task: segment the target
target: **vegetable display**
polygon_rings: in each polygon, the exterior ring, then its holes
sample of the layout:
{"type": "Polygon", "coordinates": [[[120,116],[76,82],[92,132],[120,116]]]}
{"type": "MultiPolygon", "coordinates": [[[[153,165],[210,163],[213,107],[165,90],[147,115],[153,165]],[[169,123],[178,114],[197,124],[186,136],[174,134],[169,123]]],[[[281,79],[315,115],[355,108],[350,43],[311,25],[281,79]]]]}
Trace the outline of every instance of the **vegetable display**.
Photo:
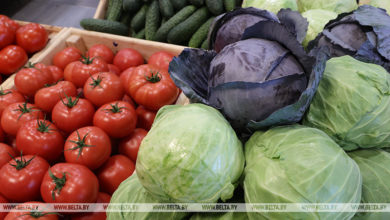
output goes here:
{"type": "Polygon", "coordinates": [[[270,11],[271,12],[276,13],[281,9],[287,9],[287,8],[295,11],[299,11],[298,10],[297,0],[271,0],[273,1],[265,0],[243,0],[242,6],[243,8],[250,7],[254,7],[270,11]]]}
{"type": "Polygon", "coordinates": [[[300,12],[304,12],[313,9],[321,9],[333,11],[337,13],[340,13],[349,12],[356,9],[358,5],[356,0],[314,0],[316,1],[308,0],[296,0],[298,5],[299,9],[300,12]]]}

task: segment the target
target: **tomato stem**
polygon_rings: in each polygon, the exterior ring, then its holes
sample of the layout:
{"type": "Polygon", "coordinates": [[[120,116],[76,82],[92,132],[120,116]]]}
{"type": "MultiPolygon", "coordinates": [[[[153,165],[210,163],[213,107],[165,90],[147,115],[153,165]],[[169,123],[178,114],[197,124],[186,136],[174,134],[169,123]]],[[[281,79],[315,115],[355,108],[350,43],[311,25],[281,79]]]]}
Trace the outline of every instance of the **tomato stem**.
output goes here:
{"type": "Polygon", "coordinates": [[[44,212],[36,210],[33,210],[28,213],[18,216],[18,218],[19,218],[23,216],[30,216],[30,217],[38,219],[38,218],[48,215],[52,214],[59,215],[61,214],[54,212],[44,212]]]}
{"type": "Polygon", "coordinates": [[[91,58],[88,56],[82,56],[81,62],[84,64],[88,65],[93,63],[93,60],[96,58],[93,58],[95,57],[91,58]]]}
{"type": "Polygon", "coordinates": [[[79,100],[79,96],[76,97],[75,100],[72,100],[72,97],[68,96],[64,93],[65,97],[65,98],[67,101],[67,103],[65,103],[65,102],[61,97],[61,102],[66,106],[69,108],[73,108],[76,104],[77,106],[77,104],[79,100]]]}
{"type": "Polygon", "coordinates": [[[51,133],[49,132],[53,130],[54,129],[50,128],[50,126],[49,122],[45,120],[41,120],[41,122],[38,118],[37,122],[37,126],[38,124],[37,130],[42,133],[51,133]]]}
{"type": "Polygon", "coordinates": [[[150,77],[145,75],[145,79],[149,82],[154,83],[156,83],[160,81],[162,77],[160,73],[159,72],[153,73],[155,72],[151,71],[151,75],[150,77]]]}
{"type": "Polygon", "coordinates": [[[94,147],[94,145],[90,145],[86,144],[86,139],[89,133],[89,132],[82,138],[81,138],[79,133],[76,129],[77,137],[78,135],[78,139],[77,141],[71,140],[68,141],[77,145],[76,146],[72,148],[66,150],[72,151],[73,150],[79,150],[78,153],[77,159],[81,156],[82,152],[85,147],[94,147]]]}
{"type": "Polygon", "coordinates": [[[4,92],[4,91],[1,87],[0,92],[0,96],[2,96],[12,93],[11,91],[4,92]]]}
{"type": "Polygon", "coordinates": [[[55,200],[55,193],[58,192],[58,194],[60,193],[66,182],[66,174],[65,172],[61,173],[64,175],[60,178],[56,177],[49,168],[48,172],[50,177],[51,177],[54,183],[55,183],[55,187],[52,191],[52,199],[55,200]]]}
{"type": "Polygon", "coordinates": [[[36,157],[34,156],[29,160],[27,162],[25,158],[23,158],[23,154],[21,151],[20,159],[21,160],[19,160],[15,158],[10,154],[9,155],[12,159],[12,160],[16,162],[16,164],[11,164],[11,162],[9,163],[10,165],[11,166],[16,168],[16,170],[20,170],[24,168],[29,165],[31,161],[36,157]]]}
{"type": "Polygon", "coordinates": [[[18,105],[18,109],[14,109],[13,111],[20,111],[21,113],[18,118],[18,121],[23,115],[24,114],[29,113],[35,111],[40,111],[37,109],[34,108],[36,107],[32,107],[28,108],[27,106],[27,102],[26,102],[21,106],[22,105],[18,105]]]}
{"type": "Polygon", "coordinates": [[[107,109],[104,109],[105,111],[115,113],[121,113],[121,109],[128,109],[125,107],[120,107],[119,108],[118,103],[114,103],[116,104],[110,104],[111,108],[107,109]]]}
{"type": "Polygon", "coordinates": [[[102,82],[103,78],[99,75],[98,74],[97,79],[95,79],[91,76],[90,76],[93,82],[88,85],[90,85],[94,88],[96,88],[98,86],[102,88],[103,87],[99,84],[102,82]]]}

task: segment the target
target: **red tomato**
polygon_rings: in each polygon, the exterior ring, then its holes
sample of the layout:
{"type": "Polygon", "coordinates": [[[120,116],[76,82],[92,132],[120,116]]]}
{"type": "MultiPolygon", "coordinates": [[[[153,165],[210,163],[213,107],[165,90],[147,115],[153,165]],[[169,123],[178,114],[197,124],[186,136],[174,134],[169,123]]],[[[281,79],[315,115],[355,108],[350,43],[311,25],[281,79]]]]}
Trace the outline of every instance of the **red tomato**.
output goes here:
{"type": "MultiPolygon", "coordinates": [[[[0,125],[0,142],[4,142],[5,138],[5,134],[2,128],[1,127],[0,125]]],[[[0,167],[1,169],[1,165],[0,167]]]]}
{"type": "Polygon", "coordinates": [[[72,83],[68,81],[59,81],[59,82],[51,86],[42,88],[35,93],[34,100],[35,104],[41,109],[46,112],[51,112],[53,108],[57,103],[57,102],[61,100],[61,97],[66,96],[76,96],[77,94],[77,90],[73,83],[72,83]]]}
{"type": "Polygon", "coordinates": [[[53,77],[50,71],[45,64],[31,64],[28,68],[24,68],[18,71],[15,76],[15,87],[16,87],[18,91],[27,96],[34,96],[34,95],[37,91],[45,86],[45,85],[53,83],[53,77]]]}
{"type": "Polygon", "coordinates": [[[139,147],[144,137],[149,133],[145,130],[141,128],[136,128],[130,135],[122,139],[119,144],[119,153],[124,155],[131,159],[132,161],[136,161],[138,153],[139,147]]]}
{"type": "MultiPolygon", "coordinates": [[[[3,203],[8,203],[8,201],[5,197],[0,194],[0,204],[3,203]]],[[[7,212],[0,212],[0,220],[3,220],[7,214],[7,212]]]]}
{"type": "Polygon", "coordinates": [[[153,123],[156,116],[156,112],[145,108],[142,106],[138,106],[136,110],[137,116],[137,128],[142,128],[148,131],[149,131],[153,123]]]}
{"type": "Polygon", "coordinates": [[[39,51],[45,47],[48,41],[48,34],[44,27],[39,24],[35,23],[30,23],[28,24],[23,26],[19,28],[16,32],[16,40],[17,44],[23,48],[27,53],[33,53],[39,51]]]}
{"type": "Polygon", "coordinates": [[[109,64],[110,64],[113,62],[114,54],[110,48],[105,45],[101,44],[98,44],[94,45],[88,50],[86,55],[90,57],[98,57],[102,59],[109,64]]]}
{"type": "Polygon", "coordinates": [[[97,73],[88,78],[88,79],[85,83],[83,91],[85,97],[89,100],[96,106],[100,106],[107,103],[118,100],[122,98],[124,94],[124,90],[121,84],[119,77],[113,73],[109,72],[103,72],[101,73],[97,73]]]}
{"type": "Polygon", "coordinates": [[[99,189],[99,183],[97,178],[93,172],[89,170],[86,166],[78,164],[66,163],[57,163],[48,170],[45,175],[42,182],[41,187],[41,195],[43,200],[47,203],[95,203],[97,200],[99,189]]]}
{"type": "Polygon", "coordinates": [[[128,91],[129,85],[130,84],[129,79],[132,73],[135,68],[136,67],[131,67],[125,70],[121,73],[120,78],[122,85],[126,92],[128,91]]]}
{"type": "Polygon", "coordinates": [[[12,159],[11,156],[16,156],[16,153],[12,147],[6,144],[2,143],[0,143],[0,168],[5,164],[6,164],[12,159]]]}
{"type": "MultiPolygon", "coordinates": [[[[86,212],[88,213],[83,213],[74,215],[70,218],[73,220],[106,220],[106,213],[104,212],[86,212]]],[[[95,202],[98,203],[110,203],[111,197],[111,196],[106,193],[102,192],[99,192],[97,201],[95,202]]]]}
{"type": "Polygon", "coordinates": [[[50,71],[53,77],[53,82],[56,82],[63,79],[64,78],[64,74],[62,69],[54,65],[49,65],[51,66],[47,66],[47,67],[50,71]]]}
{"type": "Polygon", "coordinates": [[[64,71],[64,76],[65,80],[73,82],[76,86],[77,87],[83,87],[88,78],[92,75],[96,73],[104,72],[108,71],[108,67],[106,62],[103,60],[99,58],[88,58],[88,57],[80,61],[75,61],[67,65],[64,71]]]}
{"type": "Polygon", "coordinates": [[[53,58],[53,64],[58,67],[62,69],[65,69],[66,66],[72,62],[80,60],[82,57],[82,52],[78,49],[74,47],[68,47],[64,49],[55,54],[53,58]]]}
{"type": "Polygon", "coordinates": [[[135,163],[125,156],[121,155],[115,155],[110,157],[107,161],[101,168],[98,172],[98,176],[101,190],[111,195],[117,189],[121,182],[122,182],[130,176],[131,176],[135,169],[135,163]]]}
{"type": "Polygon", "coordinates": [[[118,76],[120,76],[120,72],[121,73],[119,68],[112,64],[108,64],[109,73],[110,72],[114,73],[118,76]]]}
{"type": "Polygon", "coordinates": [[[60,129],[68,133],[72,132],[82,127],[87,126],[92,124],[92,121],[95,110],[91,102],[85,99],[73,97],[67,97],[57,102],[58,103],[53,107],[52,114],[52,120],[55,125],[60,129]]]}
{"type": "Polygon", "coordinates": [[[64,148],[64,152],[65,160],[69,163],[74,163],[81,164],[86,166],[92,170],[99,168],[109,157],[111,153],[111,142],[109,136],[101,129],[97,127],[91,126],[81,128],[70,134],[66,141],[64,148]]]}
{"type": "Polygon", "coordinates": [[[15,45],[9,45],[1,50],[0,53],[0,73],[8,75],[13,73],[23,66],[27,61],[28,57],[26,53],[23,48],[20,47],[15,45]]]}
{"type": "Polygon", "coordinates": [[[64,139],[58,130],[57,127],[50,122],[46,120],[30,120],[22,125],[19,129],[17,133],[16,140],[16,145],[18,150],[26,154],[36,155],[40,156],[49,161],[54,161],[61,156],[64,144],[64,139]]]}
{"type": "Polygon", "coordinates": [[[13,43],[15,39],[15,30],[6,22],[1,22],[0,20],[0,49],[1,49],[13,43]]]}
{"type": "Polygon", "coordinates": [[[174,56],[174,55],[164,51],[160,51],[153,54],[151,56],[148,61],[148,64],[154,65],[159,68],[168,72],[169,67],[169,63],[170,63],[174,56]]]}
{"type": "Polygon", "coordinates": [[[25,99],[23,95],[19,92],[15,90],[11,89],[6,89],[8,90],[0,90],[0,116],[1,116],[4,109],[9,105],[13,103],[20,102],[25,102],[25,99]]]}
{"type": "Polygon", "coordinates": [[[174,103],[177,98],[179,94],[179,90],[174,83],[167,72],[163,70],[160,70],[155,67],[147,64],[136,67],[133,71],[129,79],[130,84],[129,85],[128,92],[136,103],[144,106],[149,109],[153,110],[157,110],[163,106],[168,105],[174,103]]]}
{"type": "Polygon", "coordinates": [[[0,169],[0,181],[1,185],[0,189],[0,193],[4,196],[9,200],[17,202],[23,202],[40,199],[40,187],[44,175],[47,171],[49,167],[49,164],[46,160],[39,156],[30,155],[26,155],[15,158],[0,169]]]}
{"type": "Polygon", "coordinates": [[[125,48],[125,49],[118,50],[120,51],[115,55],[113,62],[114,65],[118,67],[121,71],[123,71],[128,68],[131,67],[140,66],[138,65],[144,64],[144,59],[141,54],[137,51],[133,49],[129,48],[125,48]]]}
{"type": "Polygon", "coordinates": [[[95,113],[93,120],[93,124],[98,127],[104,130],[110,137],[117,138],[121,138],[126,136],[132,133],[136,126],[137,116],[134,107],[129,104],[129,103],[121,101],[116,101],[104,105],[99,108],[95,113]]]}
{"type": "Polygon", "coordinates": [[[15,32],[16,34],[16,30],[20,27],[18,23],[15,21],[4,15],[0,15],[0,22],[5,22],[9,24],[15,32]]]}
{"type": "Polygon", "coordinates": [[[135,108],[136,108],[136,104],[134,102],[131,98],[131,97],[126,94],[125,94],[122,99],[122,101],[129,103],[129,104],[135,108]]]}
{"type": "Polygon", "coordinates": [[[56,214],[52,214],[43,211],[45,206],[44,207],[44,203],[40,202],[27,202],[16,206],[15,211],[11,210],[5,218],[4,220],[57,220],[59,219],[57,215],[56,214]],[[21,212],[20,209],[30,209],[30,207],[32,211],[28,212],[29,211],[25,211],[21,212]],[[40,205],[42,205],[42,208],[40,208],[40,205]]]}
{"type": "Polygon", "coordinates": [[[4,131],[5,132],[10,135],[16,136],[17,132],[21,126],[23,124],[28,121],[35,119],[43,119],[44,115],[42,111],[37,108],[34,104],[18,102],[16,103],[11,104],[5,108],[1,117],[1,125],[4,131]]]}

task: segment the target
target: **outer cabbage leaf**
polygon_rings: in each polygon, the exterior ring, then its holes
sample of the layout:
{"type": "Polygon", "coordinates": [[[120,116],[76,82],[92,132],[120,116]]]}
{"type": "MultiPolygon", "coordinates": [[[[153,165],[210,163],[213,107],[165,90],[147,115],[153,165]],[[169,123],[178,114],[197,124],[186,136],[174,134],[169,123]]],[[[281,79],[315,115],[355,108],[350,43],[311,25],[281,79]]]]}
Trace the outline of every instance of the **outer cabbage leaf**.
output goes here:
{"type": "Polygon", "coordinates": [[[248,218],[247,213],[241,212],[236,212],[218,213],[212,213],[206,212],[204,213],[197,213],[191,216],[190,220],[248,220],[248,218]]]}
{"type": "MultiPolygon", "coordinates": [[[[360,169],[363,179],[362,198],[361,203],[390,203],[390,153],[380,149],[365,149],[363,150],[359,150],[348,153],[348,154],[358,165],[360,169]]],[[[354,216],[353,220],[385,220],[390,219],[390,213],[370,212],[372,213],[358,213],[354,216]]]]}
{"type": "Polygon", "coordinates": [[[346,150],[351,150],[359,148],[379,148],[388,147],[390,143],[390,77],[386,70],[379,65],[366,63],[356,60],[349,56],[344,56],[330,59],[327,63],[324,75],[304,120],[303,124],[321,129],[329,135],[346,150]]]}
{"type": "Polygon", "coordinates": [[[367,4],[372,6],[385,9],[389,15],[390,9],[390,1],[384,0],[360,0],[359,3],[359,5],[367,4]]]}
{"type": "Polygon", "coordinates": [[[184,106],[171,105],[161,108],[158,112],[152,127],[142,142],[139,151],[136,166],[136,170],[142,185],[152,194],[158,198],[169,198],[173,201],[182,202],[215,202],[219,200],[225,201],[233,196],[235,185],[242,173],[245,160],[243,154],[242,145],[232,128],[223,116],[215,109],[202,104],[191,104],[184,106]]]}
{"type": "Polygon", "coordinates": [[[249,7],[253,7],[270,11],[274,13],[277,13],[280,9],[287,8],[297,11],[298,9],[297,3],[296,0],[244,0],[242,4],[243,9],[244,8],[249,7]]]}
{"type": "Polygon", "coordinates": [[[333,11],[339,14],[340,13],[349,12],[355,10],[358,6],[356,0],[297,0],[299,11],[302,13],[309,10],[314,9],[321,9],[326,10],[333,11]]]}
{"type": "MultiPolygon", "coordinates": [[[[244,173],[244,187],[246,203],[359,203],[361,198],[362,179],[357,165],[333,140],[320,130],[299,125],[276,127],[264,132],[256,131],[245,145],[246,166],[244,173]]],[[[257,213],[248,213],[249,219],[350,219],[355,213],[343,212],[339,213],[313,212],[292,213],[280,212],[265,212],[257,213]]]]}
{"type": "MultiPolygon", "coordinates": [[[[167,201],[162,201],[155,198],[143,187],[139,181],[137,174],[134,172],[131,176],[121,183],[117,190],[116,190],[112,196],[110,203],[114,203],[117,205],[121,203],[156,203],[165,202],[167,201]]],[[[132,212],[126,211],[126,208],[122,208],[125,210],[122,212],[107,212],[107,220],[141,220],[154,219],[175,220],[179,220],[185,218],[190,213],[180,212],[132,212]]],[[[110,204],[108,208],[110,210],[110,204]]]]}

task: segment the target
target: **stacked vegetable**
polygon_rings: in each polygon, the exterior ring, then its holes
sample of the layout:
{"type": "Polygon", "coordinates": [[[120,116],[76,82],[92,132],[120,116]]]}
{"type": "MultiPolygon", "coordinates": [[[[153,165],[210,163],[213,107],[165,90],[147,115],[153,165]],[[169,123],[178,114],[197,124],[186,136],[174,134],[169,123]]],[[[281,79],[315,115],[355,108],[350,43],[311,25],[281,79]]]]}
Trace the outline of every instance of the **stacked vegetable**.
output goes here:
{"type": "Polygon", "coordinates": [[[240,5],[240,1],[234,0],[151,0],[147,1],[139,0],[109,0],[105,20],[101,19],[83,19],[80,23],[83,28],[89,30],[111,33],[120,35],[131,36],[142,39],[165,42],[193,47],[201,47],[207,49],[208,44],[206,40],[209,27],[215,17],[227,11],[230,11],[240,5]]]}
{"type": "MultiPolygon", "coordinates": [[[[89,48],[85,55],[76,47],[67,47],[53,56],[53,67],[41,63],[30,64],[17,72],[15,78],[15,89],[0,90],[0,202],[26,202],[41,201],[47,203],[109,203],[111,194],[118,188],[119,184],[133,173],[140,143],[152,125],[158,109],[175,102],[179,94],[179,90],[172,81],[167,71],[169,63],[173,55],[163,51],[155,53],[150,57],[147,64],[139,52],[130,48],[121,49],[115,54],[106,45],[98,44],[89,48]]],[[[69,216],[73,219],[106,219],[105,213],[81,213],[69,216]]],[[[43,216],[48,214],[32,212],[26,216],[43,216]]],[[[12,218],[17,214],[9,213],[6,218],[12,218]]],[[[58,219],[57,215],[50,215],[54,219],[58,219]]]]}

